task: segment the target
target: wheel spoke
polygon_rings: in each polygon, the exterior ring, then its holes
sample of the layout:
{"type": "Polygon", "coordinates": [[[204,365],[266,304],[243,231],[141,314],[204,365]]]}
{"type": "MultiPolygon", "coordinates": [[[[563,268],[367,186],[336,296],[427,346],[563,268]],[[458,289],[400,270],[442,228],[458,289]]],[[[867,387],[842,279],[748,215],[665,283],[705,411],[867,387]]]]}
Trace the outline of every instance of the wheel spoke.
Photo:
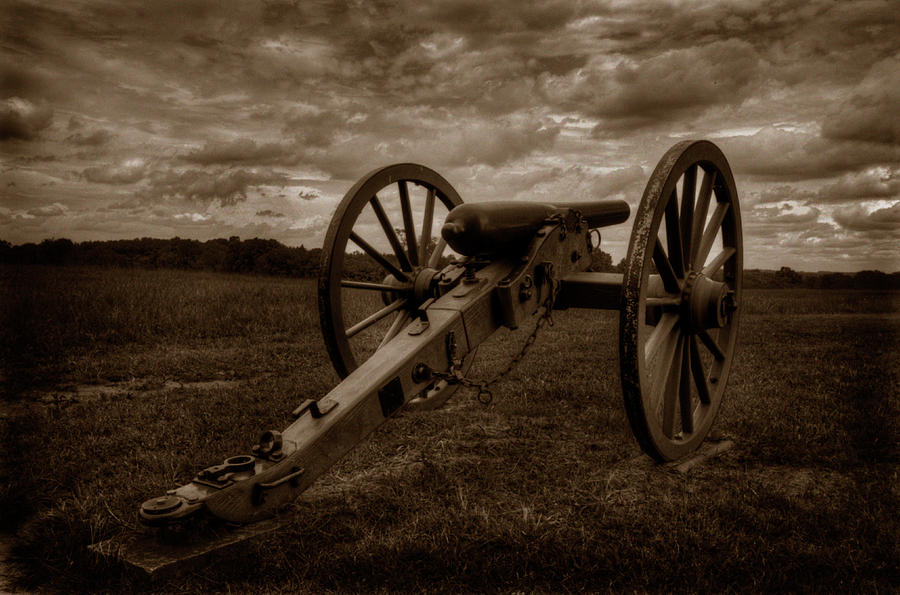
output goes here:
{"type": "Polygon", "coordinates": [[[665,391],[666,383],[671,371],[672,364],[681,335],[679,332],[670,332],[663,337],[654,358],[649,357],[648,351],[648,362],[647,366],[651,389],[650,393],[651,397],[651,403],[655,403],[658,407],[662,407],[661,396],[665,391]]]}
{"type": "Polygon", "coordinates": [[[404,281],[410,281],[406,273],[388,260],[376,249],[354,232],[351,231],[348,238],[352,241],[375,261],[392,274],[399,280],[404,281]]]}
{"type": "Polygon", "coordinates": [[[682,433],[688,434],[693,432],[693,413],[691,405],[691,374],[690,367],[692,360],[691,352],[689,347],[690,337],[685,334],[682,341],[682,357],[680,375],[679,397],[682,433]]]}
{"type": "Polygon", "coordinates": [[[388,240],[398,260],[402,269],[412,271],[412,266],[392,225],[377,195],[373,195],[369,201],[388,240]]]}
{"type": "Polygon", "coordinates": [[[708,332],[706,329],[700,329],[697,334],[707,348],[712,354],[718,362],[725,361],[725,356],[720,347],[708,332]]]}
{"type": "Polygon", "coordinates": [[[665,208],[665,218],[668,253],[670,257],[672,266],[677,276],[683,278],[685,274],[685,269],[683,257],[683,251],[678,210],[677,194],[674,189],[665,208]]]}
{"type": "Polygon", "coordinates": [[[397,335],[406,325],[410,319],[409,313],[406,311],[398,313],[384,337],[379,345],[378,350],[382,347],[397,335]]]}
{"type": "Polygon", "coordinates": [[[430,268],[435,268],[437,267],[442,256],[445,248],[447,244],[443,237],[440,237],[437,243],[428,260],[427,265],[430,268]]]}
{"type": "Polygon", "coordinates": [[[696,263],[696,255],[700,242],[700,234],[702,233],[705,223],[715,178],[717,171],[708,172],[704,170],[703,180],[702,181],[693,216],[690,246],[690,257],[687,262],[696,263]]]}
{"type": "Polygon", "coordinates": [[[679,382],[680,375],[673,372],[680,370],[681,366],[683,347],[683,336],[679,333],[676,338],[672,356],[667,359],[667,366],[664,371],[664,375],[660,384],[663,389],[663,393],[662,398],[663,402],[662,427],[664,433],[667,437],[672,438],[674,434],[674,423],[675,403],[678,398],[679,382]]]}
{"type": "Polygon", "coordinates": [[[419,244],[420,255],[418,259],[420,263],[426,262],[427,256],[426,251],[431,241],[431,237],[434,213],[435,195],[434,189],[430,188],[427,191],[421,236],[419,244]]]}
{"type": "Polygon", "coordinates": [[[681,223],[681,235],[683,247],[683,262],[689,266],[691,261],[690,254],[690,248],[692,241],[692,225],[696,185],[696,181],[697,165],[691,165],[685,170],[683,182],[680,225],[681,223]]]}
{"type": "Polygon", "coordinates": [[[345,331],[346,337],[350,338],[392,313],[406,304],[408,300],[405,297],[394,301],[366,318],[345,331]]]}
{"type": "Polygon", "coordinates": [[[680,305],[682,300],[680,296],[669,296],[665,297],[648,297],[645,304],[649,307],[676,306],[680,305]]]}
{"type": "Polygon", "coordinates": [[[736,249],[733,247],[728,247],[722,251],[702,269],[702,274],[708,277],[712,277],[713,274],[718,271],[719,268],[732,257],[736,254],[736,249]]]}
{"type": "Polygon", "coordinates": [[[665,252],[657,238],[654,247],[653,259],[667,292],[672,293],[676,293],[680,291],[681,287],[675,272],[665,252]]]}
{"type": "Polygon", "coordinates": [[[676,325],[679,318],[677,314],[670,312],[666,312],[659,320],[650,335],[645,344],[645,358],[648,362],[654,359],[660,347],[669,336],[676,325]]]}
{"type": "Polygon", "coordinates": [[[647,288],[647,297],[672,297],[680,294],[680,291],[671,293],[667,292],[659,274],[651,272],[648,277],[647,288]]]}
{"type": "Polygon", "coordinates": [[[400,179],[398,186],[405,233],[408,247],[409,258],[414,266],[419,265],[417,244],[412,214],[406,181],[400,179]]]}
{"type": "Polygon", "coordinates": [[[396,292],[410,289],[408,285],[400,286],[390,285],[390,284],[366,282],[344,279],[342,279],[340,283],[341,287],[358,289],[376,291],[385,291],[396,292]]]}
{"type": "Polygon", "coordinates": [[[695,385],[697,386],[699,398],[701,403],[707,405],[711,403],[708,384],[705,375],[702,362],[700,358],[696,337],[692,336],[689,343],[691,358],[691,369],[694,379],[695,385]]]}
{"type": "Polygon", "coordinates": [[[730,204],[726,202],[719,202],[703,235],[696,257],[695,268],[701,268],[704,264],[715,241],[722,223],[729,208],[730,204]]]}

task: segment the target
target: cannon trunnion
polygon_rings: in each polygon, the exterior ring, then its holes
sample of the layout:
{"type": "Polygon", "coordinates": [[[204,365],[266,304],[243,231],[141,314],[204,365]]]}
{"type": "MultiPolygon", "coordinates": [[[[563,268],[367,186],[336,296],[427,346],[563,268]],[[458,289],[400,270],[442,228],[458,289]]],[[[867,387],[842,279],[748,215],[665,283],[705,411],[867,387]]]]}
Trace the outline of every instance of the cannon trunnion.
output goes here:
{"type": "Polygon", "coordinates": [[[417,164],[397,164],[372,171],[351,188],[340,203],[326,235],[318,284],[319,320],[328,353],[342,381],[321,399],[305,401],[294,410],[295,421],[282,431],[267,431],[250,452],[201,471],[190,482],[143,503],[139,517],[147,525],[168,525],[203,512],[230,522],[251,523],[273,516],[372,431],[403,407],[433,408],[441,405],[461,386],[487,386],[466,376],[478,346],[501,327],[514,328],[547,315],[554,308],[614,309],[619,311],[619,358],[625,406],[633,432],[644,451],[660,462],[679,458],[695,450],[708,434],[722,399],[735,348],[742,287],[742,243],[738,197],[731,171],[719,148],[706,141],[686,141],[671,147],[654,170],[637,210],[623,273],[591,272],[594,229],[626,221],[630,208],[623,200],[573,203],[489,202],[464,204],[456,191],[436,172],[417,164]]]}

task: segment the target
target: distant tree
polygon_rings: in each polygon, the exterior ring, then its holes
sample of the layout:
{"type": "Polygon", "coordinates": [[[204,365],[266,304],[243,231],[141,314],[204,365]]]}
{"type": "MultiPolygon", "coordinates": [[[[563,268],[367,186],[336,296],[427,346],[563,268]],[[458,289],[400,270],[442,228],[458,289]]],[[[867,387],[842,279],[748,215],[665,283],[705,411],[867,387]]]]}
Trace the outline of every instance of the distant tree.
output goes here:
{"type": "Polygon", "coordinates": [[[891,276],[880,271],[868,270],[857,272],[853,277],[853,283],[856,288],[863,289],[891,289],[892,282],[891,276]]]}
{"type": "Polygon", "coordinates": [[[851,287],[852,281],[851,276],[841,273],[827,273],[820,275],[819,283],[821,288],[826,289],[845,289],[851,287]]]}
{"type": "Polygon", "coordinates": [[[802,279],[801,275],[789,267],[783,265],[776,274],[776,278],[782,286],[799,285],[802,279]]]}
{"type": "Polygon", "coordinates": [[[228,241],[226,254],[222,269],[227,272],[248,272],[252,271],[253,265],[252,254],[249,253],[244,244],[238,236],[231,236],[228,241]]]}
{"type": "Polygon", "coordinates": [[[279,245],[265,252],[257,259],[256,263],[255,272],[268,275],[287,276],[294,276],[300,267],[297,257],[289,248],[279,245]]]}
{"type": "Polygon", "coordinates": [[[13,255],[12,259],[15,264],[40,264],[38,246],[31,242],[13,247],[13,255]]]}
{"type": "Polygon", "coordinates": [[[616,270],[613,264],[612,256],[598,247],[591,252],[591,264],[588,270],[598,272],[612,272],[616,270]]]}
{"type": "Polygon", "coordinates": [[[321,264],[322,254],[322,248],[314,248],[307,251],[305,257],[307,276],[313,277],[318,275],[321,264]]]}
{"type": "Polygon", "coordinates": [[[228,248],[228,241],[221,238],[220,239],[210,240],[204,243],[200,252],[197,257],[197,268],[208,270],[221,271],[225,271],[225,261],[228,248]]]}
{"type": "MultiPolygon", "coordinates": [[[[171,239],[141,238],[127,240],[74,242],[64,238],[15,245],[0,239],[0,262],[9,264],[84,265],[107,267],[170,268],[302,277],[317,277],[321,261],[321,248],[289,247],[277,241],[257,238],[242,241],[237,235],[203,242],[176,237],[171,239]]],[[[900,272],[887,273],[869,269],[858,273],[798,272],[785,265],[778,270],[745,269],[743,278],[744,288],[786,288],[900,290],[900,272]]],[[[361,280],[382,281],[388,273],[367,254],[358,251],[344,255],[344,269],[346,277],[361,280]]],[[[601,272],[624,272],[625,258],[613,266],[611,255],[599,248],[592,250],[589,270],[601,272]]],[[[439,239],[431,237],[424,252],[429,255],[439,239]]],[[[388,260],[397,264],[396,256],[391,248],[383,254],[388,260]]],[[[444,256],[438,264],[438,268],[448,265],[450,257],[444,256]]],[[[405,234],[401,228],[396,233],[405,247],[405,234]]]]}
{"type": "MultiPolygon", "coordinates": [[[[405,251],[408,251],[407,235],[404,229],[395,227],[394,231],[401,245],[405,251]]],[[[438,238],[433,236],[426,240],[424,253],[427,258],[437,246],[438,238]]],[[[422,253],[422,247],[419,243],[421,238],[417,236],[416,239],[416,247],[419,252],[422,253]]],[[[393,255],[393,250],[391,250],[387,253],[393,255]]]]}
{"type": "Polygon", "coordinates": [[[59,265],[68,263],[72,255],[74,245],[72,241],[68,239],[63,238],[61,239],[55,239],[45,240],[38,245],[38,258],[41,263],[46,264],[59,265]]]}

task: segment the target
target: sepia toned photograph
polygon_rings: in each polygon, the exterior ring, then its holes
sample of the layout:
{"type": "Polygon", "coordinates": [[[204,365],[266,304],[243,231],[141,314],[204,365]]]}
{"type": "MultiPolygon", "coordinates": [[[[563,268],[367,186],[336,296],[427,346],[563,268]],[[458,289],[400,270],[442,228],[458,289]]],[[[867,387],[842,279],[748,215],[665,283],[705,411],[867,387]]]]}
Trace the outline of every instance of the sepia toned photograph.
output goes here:
{"type": "Polygon", "coordinates": [[[0,593],[891,593],[900,591],[900,8],[890,0],[432,0],[5,0],[0,15],[0,593]]]}

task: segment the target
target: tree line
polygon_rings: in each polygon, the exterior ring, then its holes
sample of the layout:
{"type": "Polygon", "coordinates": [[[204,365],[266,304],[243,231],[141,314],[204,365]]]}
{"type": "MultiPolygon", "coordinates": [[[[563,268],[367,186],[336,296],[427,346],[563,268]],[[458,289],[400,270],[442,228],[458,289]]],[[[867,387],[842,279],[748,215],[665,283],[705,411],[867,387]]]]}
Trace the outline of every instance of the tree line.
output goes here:
{"type": "MultiPolygon", "coordinates": [[[[0,239],[0,263],[22,265],[89,266],[128,268],[200,270],[223,272],[298,277],[316,277],[321,259],[321,248],[289,247],[275,240],[254,238],[245,240],[233,236],[205,241],[178,238],[166,239],[145,238],[124,240],[73,242],[68,239],[49,239],[41,242],[16,245],[0,239]]],[[[900,272],[888,273],[870,270],[855,273],[797,272],[786,266],[776,270],[744,269],[744,287],[751,288],[874,289],[900,289],[900,272]]],[[[345,267],[349,276],[360,279],[377,279],[385,274],[383,270],[367,255],[360,253],[346,256],[345,267]]],[[[614,265],[611,255],[597,248],[593,253],[591,271],[622,272],[625,259],[614,265]]]]}
{"type": "Polygon", "coordinates": [[[124,240],[73,242],[67,239],[55,239],[17,245],[0,240],[0,263],[25,265],[62,265],[158,269],[204,270],[211,271],[301,277],[311,277],[317,275],[321,249],[308,250],[303,247],[288,247],[275,240],[255,239],[242,240],[235,236],[226,239],[222,238],[205,241],[178,238],[166,239],[145,238],[124,240]]]}
{"type": "MultiPolygon", "coordinates": [[[[855,273],[821,272],[807,272],[795,271],[789,267],[783,266],[778,270],[752,269],[744,269],[743,280],[744,287],[750,289],[800,288],[815,289],[849,289],[900,290],[900,272],[887,273],[876,270],[866,270],[855,273]]],[[[625,272],[625,259],[620,260],[618,264],[613,265],[611,255],[601,251],[595,251],[592,265],[589,270],[604,272],[625,272]]]]}

